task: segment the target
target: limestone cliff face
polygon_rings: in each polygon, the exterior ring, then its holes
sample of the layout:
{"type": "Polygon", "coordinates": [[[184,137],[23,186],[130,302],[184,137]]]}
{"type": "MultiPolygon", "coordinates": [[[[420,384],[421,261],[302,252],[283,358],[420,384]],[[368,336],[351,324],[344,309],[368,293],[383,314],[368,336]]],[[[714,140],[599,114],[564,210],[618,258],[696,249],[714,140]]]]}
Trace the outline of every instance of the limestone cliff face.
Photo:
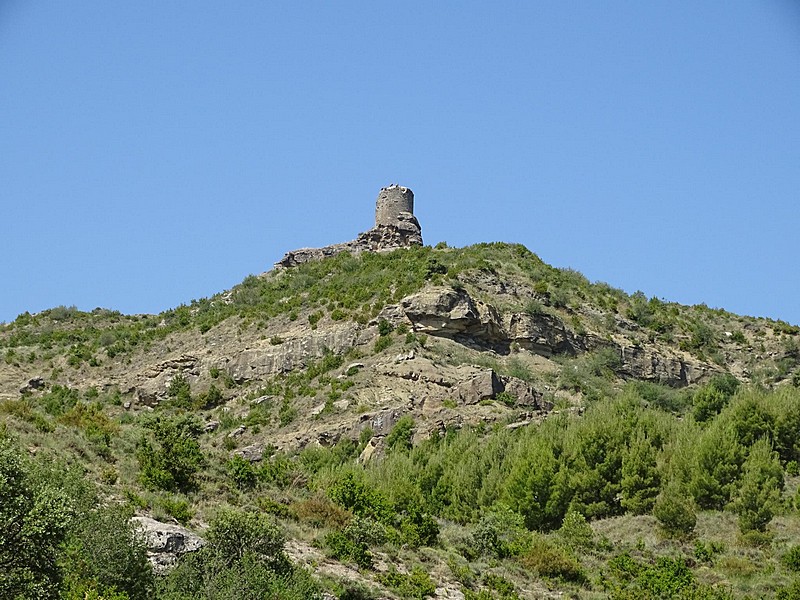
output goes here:
{"type": "Polygon", "coordinates": [[[413,193],[409,188],[393,185],[381,189],[376,202],[376,219],[375,226],[367,232],[360,233],[355,240],[319,248],[303,248],[289,252],[274,266],[288,268],[315,260],[319,260],[344,252],[354,253],[390,251],[395,249],[423,244],[420,225],[413,213],[413,193]]]}

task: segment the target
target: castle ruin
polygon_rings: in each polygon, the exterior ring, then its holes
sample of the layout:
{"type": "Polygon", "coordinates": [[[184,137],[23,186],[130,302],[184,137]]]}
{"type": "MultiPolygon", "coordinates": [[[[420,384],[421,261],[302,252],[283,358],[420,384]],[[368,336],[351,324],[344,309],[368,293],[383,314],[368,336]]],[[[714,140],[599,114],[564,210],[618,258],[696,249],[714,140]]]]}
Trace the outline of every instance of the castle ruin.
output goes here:
{"type": "Polygon", "coordinates": [[[409,188],[393,184],[380,190],[376,201],[375,224],[373,228],[361,234],[354,240],[321,248],[303,248],[289,252],[274,266],[279,267],[292,267],[314,260],[318,260],[344,252],[356,254],[367,251],[372,252],[390,251],[399,248],[423,244],[419,222],[413,214],[414,194],[409,188]]]}
{"type": "Polygon", "coordinates": [[[392,225],[400,218],[400,214],[404,212],[409,213],[413,216],[414,197],[413,192],[408,188],[394,184],[389,186],[381,189],[376,202],[376,208],[375,227],[386,225],[392,225]]]}

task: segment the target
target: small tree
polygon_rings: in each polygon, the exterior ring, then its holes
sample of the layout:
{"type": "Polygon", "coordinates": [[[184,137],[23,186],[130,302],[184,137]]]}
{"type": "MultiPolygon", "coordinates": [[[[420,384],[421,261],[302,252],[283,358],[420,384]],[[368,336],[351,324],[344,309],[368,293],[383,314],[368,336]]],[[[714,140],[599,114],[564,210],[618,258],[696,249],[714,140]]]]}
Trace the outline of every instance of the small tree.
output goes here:
{"type": "Polygon", "coordinates": [[[148,428],[152,430],[155,444],[143,437],[137,446],[137,456],[140,466],[140,477],[144,485],[152,489],[175,490],[185,491],[193,487],[195,473],[205,466],[206,462],[197,441],[200,431],[199,425],[193,418],[186,416],[172,419],[158,418],[148,424],[148,428]]]}
{"type": "Polygon", "coordinates": [[[733,506],[734,510],[739,516],[739,526],[742,533],[753,531],[764,532],[767,526],[780,506],[780,498],[784,483],[782,470],[777,453],[773,451],[772,446],[768,440],[762,438],[754,444],[743,467],[743,474],[733,506]]]}
{"type": "Polygon", "coordinates": [[[61,577],[57,562],[59,547],[66,535],[72,511],[66,496],[33,476],[31,466],[13,441],[9,439],[4,430],[0,427],[0,598],[48,598],[56,596],[61,577]]]}
{"type": "Polygon", "coordinates": [[[701,508],[722,510],[730,500],[740,473],[744,450],[737,440],[735,432],[715,421],[704,433],[693,447],[694,458],[688,490],[701,508]]]}
{"type": "Polygon", "coordinates": [[[660,488],[660,476],[658,472],[656,461],[656,451],[652,444],[645,434],[640,431],[630,446],[622,461],[622,479],[621,483],[622,495],[621,503],[623,507],[634,514],[644,514],[650,511],[653,507],[660,488]]]}
{"type": "Polygon", "coordinates": [[[197,552],[186,555],[178,566],[159,582],[159,598],[166,600],[185,600],[189,598],[200,600],[237,600],[255,598],[268,598],[276,600],[307,600],[319,598],[319,592],[316,585],[305,571],[293,567],[284,550],[284,539],[281,532],[268,516],[262,513],[249,513],[237,510],[228,510],[220,513],[211,524],[206,537],[207,545],[197,552]]]}
{"type": "Polygon", "coordinates": [[[678,537],[687,535],[693,531],[696,525],[696,516],[693,504],[690,498],[677,482],[670,482],[660,494],[656,500],[653,510],[653,514],[658,520],[664,531],[671,536],[678,537]]]}

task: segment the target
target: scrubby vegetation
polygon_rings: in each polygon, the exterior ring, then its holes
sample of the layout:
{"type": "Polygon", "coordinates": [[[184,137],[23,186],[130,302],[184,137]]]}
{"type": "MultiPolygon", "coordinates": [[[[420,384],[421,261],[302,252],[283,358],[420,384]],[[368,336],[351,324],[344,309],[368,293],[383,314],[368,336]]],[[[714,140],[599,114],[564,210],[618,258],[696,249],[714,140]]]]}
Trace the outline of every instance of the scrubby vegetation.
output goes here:
{"type": "MultiPolygon", "coordinates": [[[[126,316],[100,309],[87,314],[64,306],[3,325],[0,341],[7,367],[47,366],[50,382],[0,401],[5,428],[0,435],[0,597],[85,599],[316,598],[327,590],[340,598],[431,597],[442,581],[479,600],[545,597],[559,592],[575,598],[800,598],[800,495],[800,402],[797,329],[785,323],[748,319],[703,306],[686,307],[592,283],[573,270],[549,267],[521,245],[485,244],[465,249],[416,248],[385,254],[346,255],[248,279],[228,292],[155,316],[126,316]],[[411,349],[439,365],[477,365],[537,387],[554,411],[536,418],[522,412],[516,395],[503,390],[484,402],[496,419],[426,429],[410,414],[398,416],[371,459],[358,460],[375,439],[371,429],[306,448],[269,446],[279,435],[326,418],[344,400],[355,423],[366,408],[354,400],[353,391],[370,383],[357,360],[411,349]],[[80,384],[110,361],[141,360],[155,341],[177,345],[189,336],[210,336],[217,326],[263,333],[263,341],[278,350],[292,341],[276,324],[315,330],[345,321],[373,328],[374,336],[342,353],[326,349],[294,369],[250,382],[235,381],[222,366],[201,374],[174,376],[153,408],[122,406],[133,397],[115,387],[80,384]],[[539,371],[529,352],[513,347],[504,355],[437,341],[390,321],[382,310],[429,283],[463,289],[509,313],[556,316],[575,333],[591,334],[597,345],[578,355],[550,356],[539,371]],[[637,344],[662,344],[714,367],[703,384],[681,389],[623,377],[620,355],[610,347],[621,322],[637,344]],[[127,520],[135,510],[195,527],[208,524],[205,549],[187,556],[167,575],[155,577],[127,520]],[[287,538],[303,544],[318,562],[336,560],[361,580],[314,575],[289,560],[287,538]],[[515,283],[519,291],[492,299],[479,283],[486,277],[515,283]],[[239,435],[244,431],[264,443],[256,459],[242,452],[239,435]],[[732,356],[747,368],[732,376],[725,368],[732,356]]],[[[448,397],[442,409],[466,412],[464,405],[448,397]]]]}

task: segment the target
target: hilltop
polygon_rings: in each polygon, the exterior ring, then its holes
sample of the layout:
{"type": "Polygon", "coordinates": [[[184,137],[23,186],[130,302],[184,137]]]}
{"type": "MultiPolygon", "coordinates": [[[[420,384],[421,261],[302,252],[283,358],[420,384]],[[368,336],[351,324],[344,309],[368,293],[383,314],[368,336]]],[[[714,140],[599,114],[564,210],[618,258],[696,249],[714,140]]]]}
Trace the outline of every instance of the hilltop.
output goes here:
{"type": "MultiPolygon", "coordinates": [[[[574,270],[553,268],[520,244],[490,243],[461,248],[423,246],[409,188],[389,186],[378,197],[375,228],[344,244],[290,252],[275,267],[228,290],[156,315],[125,315],[104,308],[85,313],[65,306],[22,316],[0,328],[0,409],[6,425],[4,452],[35,471],[55,461],[61,473],[77,468],[96,496],[86,504],[95,515],[119,505],[151,526],[150,559],[156,566],[179,564],[158,586],[162,598],[194,597],[186,582],[194,578],[220,586],[219,598],[232,597],[237,586],[253,588],[279,573],[288,582],[274,597],[310,597],[323,592],[338,598],[418,597],[481,598],[585,597],[654,598],[675,590],[689,597],[767,596],[792,585],[795,564],[780,557],[800,552],[800,525],[794,505],[800,448],[795,438],[800,419],[800,328],[781,321],[741,316],[702,305],[685,306],[591,282],[574,270]],[[271,531],[275,557],[285,548],[293,562],[260,564],[261,581],[231,582],[241,563],[217,564],[223,523],[271,531]],[[160,551],[153,539],[168,533],[183,541],[160,551]]],[[[63,533],[88,553],[73,590],[148,598],[154,585],[143,571],[123,582],[96,566],[89,544],[86,524],[63,533]]],[[[117,542],[135,553],[137,542],[122,535],[117,542]]],[[[31,489],[50,489],[40,479],[31,489]]]]}

